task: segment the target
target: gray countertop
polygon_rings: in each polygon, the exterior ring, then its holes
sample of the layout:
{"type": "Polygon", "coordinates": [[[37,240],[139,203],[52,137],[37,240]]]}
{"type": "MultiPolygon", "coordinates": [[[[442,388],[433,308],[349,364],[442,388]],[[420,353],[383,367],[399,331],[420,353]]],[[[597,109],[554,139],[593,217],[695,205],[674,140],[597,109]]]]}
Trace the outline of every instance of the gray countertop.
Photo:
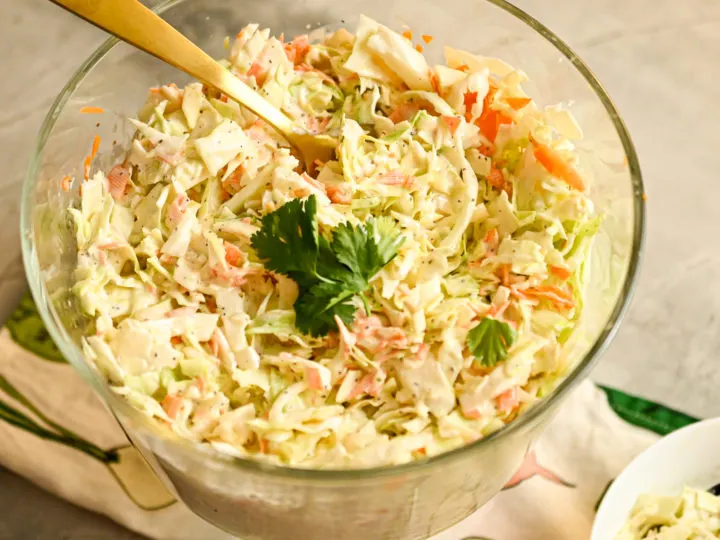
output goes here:
{"type": "MultiPolygon", "coordinates": [[[[637,147],[649,196],[647,245],[642,274],[634,301],[619,335],[592,376],[598,380],[667,404],[698,416],[720,416],[720,375],[716,351],[720,350],[720,245],[717,238],[720,221],[717,205],[720,198],[720,135],[716,125],[720,117],[720,66],[720,3],[716,0],[585,0],[515,0],[518,5],[541,20],[569,43],[599,76],[624,117],[637,147]]],[[[0,233],[0,322],[4,321],[25,288],[18,240],[19,196],[22,179],[37,130],[52,100],[81,61],[105,38],[102,33],[68,15],[45,0],[0,0],[0,65],[5,76],[0,87],[0,146],[3,150],[0,165],[0,207],[4,221],[0,233]]],[[[0,539],[129,539],[138,537],[105,520],[54,498],[9,472],[0,469],[0,539]]]]}

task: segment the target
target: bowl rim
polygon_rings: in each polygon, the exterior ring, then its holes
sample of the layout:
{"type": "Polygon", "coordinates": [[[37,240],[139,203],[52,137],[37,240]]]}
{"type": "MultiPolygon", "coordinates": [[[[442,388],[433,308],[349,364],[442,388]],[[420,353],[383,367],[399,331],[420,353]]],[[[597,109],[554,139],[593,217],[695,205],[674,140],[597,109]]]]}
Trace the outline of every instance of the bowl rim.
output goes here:
{"type": "MultiPolygon", "coordinates": [[[[633,190],[633,224],[632,243],[627,272],[618,298],[602,331],[586,354],[570,373],[541,401],[513,421],[489,435],[470,443],[426,459],[395,465],[357,469],[317,469],[290,467],[270,464],[257,460],[223,455],[205,450],[190,441],[164,437],[165,441],[193,454],[224,464],[230,464],[250,473],[275,476],[290,479],[333,482],[420,473],[437,465],[447,464],[470,454],[531,424],[553,406],[578,382],[584,378],[613,339],[626,312],[635,288],[645,240],[645,206],[643,180],[635,147],[620,114],[597,77],[570,47],[546,26],[524,11],[506,0],[478,0],[496,6],[527,25],[545,39],[571,63],[591,87],[603,105],[623,146],[633,190]]],[[[81,65],[66,84],[54,101],[41,126],[23,185],[21,205],[21,238],[23,262],[32,295],[49,333],[63,354],[84,379],[103,397],[107,409],[117,420],[116,408],[133,421],[137,420],[152,432],[158,433],[157,428],[127,402],[113,395],[84,361],[81,351],[70,339],[62,325],[56,324],[56,314],[50,303],[45,301],[48,295],[46,288],[40,277],[41,273],[34,246],[31,210],[34,187],[45,144],[61,112],[74,91],[93,67],[120,41],[111,36],[97,48],[81,65]]],[[[153,7],[153,11],[160,13],[186,0],[163,0],[153,7]]],[[[118,420],[124,432],[126,427],[118,420]]]]}
{"type": "MultiPolygon", "coordinates": [[[[616,496],[627,491],[633,485],[625,485],[631,474],[639,467],[649,460],[664,447],[672,445],[678,440],[685,440],[685,446],[692,442],[696,433],[707,431],[720,433],[720,417],[711,417],[690,424],[659,438],[634,457],[619,473],[605,492],[596,513],[591,532],[591,540],[605,540],[600,535],[602,531],[601,528],[611,522],[613,517],[610,501],[616,496]]],[[[629,516],[634,501],[625,510],[629,516]]]]}

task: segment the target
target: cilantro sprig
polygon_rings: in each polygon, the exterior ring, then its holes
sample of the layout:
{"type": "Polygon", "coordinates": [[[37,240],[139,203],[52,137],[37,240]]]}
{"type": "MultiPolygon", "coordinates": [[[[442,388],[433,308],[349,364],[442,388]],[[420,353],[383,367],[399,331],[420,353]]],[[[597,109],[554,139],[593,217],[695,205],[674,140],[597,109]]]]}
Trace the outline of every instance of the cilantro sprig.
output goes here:
{"type": "Polygon", "coordinates": [[[313,195],[306,200],[295,199],[262,218],[261,229],[252,236],[251,244],[268,269],[285,275],[298,282],[299,294],[294,306],[296,313],[296,326],[301,332],[315,336],[324,335],[336,328],[335,314],[347,325],[353,321],[355,310],[353,299],[359,294],[369,313],[367,301],[363,294],[373,277],[396,256],[403,239],[392,220],[386,217],[370,218],[364,223],[356,226],[346,222],[334,228],[329,239],[320,234],[316,218],[317,210],[317,198],[313,195]]]}
{"type": "Polygon", "coordinates": [[[467,344],[470,350],[478,361],[484,366],[489,367],[495,366],[498,362],[503,360],[507,357],[508,351],[515,343],[517,339],[517,332],[508,323],[487,317],[468,332],[467,339],[467,344]]]}

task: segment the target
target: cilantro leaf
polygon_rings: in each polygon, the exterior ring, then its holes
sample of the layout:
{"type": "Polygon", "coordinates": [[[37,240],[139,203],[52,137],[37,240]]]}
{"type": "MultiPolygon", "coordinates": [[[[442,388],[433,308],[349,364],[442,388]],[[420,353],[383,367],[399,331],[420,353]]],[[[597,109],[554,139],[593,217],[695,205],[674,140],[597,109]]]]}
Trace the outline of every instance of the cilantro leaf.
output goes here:
{"type": "Polygon", "coordinates": [[[378,261],[378,266],[373,275],[396,257],[399,247],[404,243],[404,238],[398,230],[394,222],[391,218],[385,216],[376,219],[370,218],[366,223],[369,235],[374,239],[377,245],[378,261]]]}
{"type": "Polygon", "coordinates": [[[356,309],[352,301],[353,294],[348,291],[338,292],[338,286],[333,283],[319,283],[300,296],[294,306],[296,313],[296,326],[301,332],[315,336],[325,335],[330,331],[338,328],[333,316],[337,315],[346,324],[352,323],[356,309]]]}
{"type": "Polygon", "coordinates": [[[377,245],[374,241],[367,233],[367,229],[361,224],[356,227],[349,223],[344,223],[334,229],[331,247],[337,258],[344,265],[358,278],[366,283],[366,271],[373,267],[378,258],[377,245]]]}
{"type": "Polygon", "coordinates": [[[251,243],[260,258],[265,260],[265,266],[270,270],[284,274],[296,280],[301,285],[310,277],[315,276],[319,249],[319,236],[317,223],[315,218],[317,210],[317,199],[313,196],[304,201],[297,199],[290,201],[274,211],[263,216],[261,222],[261,229],[252,236],[251,243]]]}
{"type": "Polygon", "coordinates": [[[508,349],[512,347],[517,339],[517,331],[507,323],[491,318],[487,317],[470,330],[467,336],[467,345],[475,357],[484,366],[491,367],[496,365],[498,361],[502,361],[507,357],[508,349]]]}
{"type": "Polygon", "coordinates": [[[397,255],[398,249],[404,240],[399,234],[393,222],[388,218],[381,218],[377,220],[370,218],[367,222],[356,227],[349,223],[341,224],[334,230],[331,246],[339,261],[350,269],[358,278],[362,278],[366,283],[363,289],[367,288],[369,281],[388,263],[397,255]]]}
{"type": "Polygon", "coordinates": [[[369,283],[378,272],[397,255],[398,250],[404,239],[400,234],[393,221],[389,218],[369,219],[364,223],[356,226],[349,223],[342,224],[334,228],[330,239],[320,234],[316,220],[317,200],[313,194],[305,201],[293,200],[263,217],[261,229],[252,236],[251,241],[253,247],[268,269],[288,276],[299,284],[299,295],[295,303],[296,325],[302,332],[317,336],[322,335],[336,328],[335,315],[348,324],[353,321],[355,310],[354,298],[359,294],[367,307],[367,300],[362,293],[369,287],[369,283]]]}

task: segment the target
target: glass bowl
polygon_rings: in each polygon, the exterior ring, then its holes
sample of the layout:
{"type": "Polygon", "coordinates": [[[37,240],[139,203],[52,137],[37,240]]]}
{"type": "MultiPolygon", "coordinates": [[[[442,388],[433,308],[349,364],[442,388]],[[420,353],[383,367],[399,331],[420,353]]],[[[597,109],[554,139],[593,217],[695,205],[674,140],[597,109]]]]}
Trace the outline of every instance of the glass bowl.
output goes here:
{"type": "Polygon", "coordinates": [[[529,445],[537,438],[569,390],[584,378],[616,330],[631,294],[641,252],[644,226],[643,189],[637,156],[621,118],[597,79],[576,55],[546,27],[504,0],[340,0],[175,0],[155,6],[173,25],[216,58],[224,55],[223,40],[249,22],[257,22],[289,37],[319,26],[353,28],[361,12],[393,28],[407,27],[436,37],[425,50],[432,64],[441,62],[442,44],[501,58],[524,70],[531,77],[525,89],[542,105],[562,103],[570,108],[585,132],[579,147],[581,171],[589,182],[592,201],[605,218],[592,251],[587,296],[581,330],[569,346],[574,362],[570,373],[544,400],[501,430],[474,443],[436,457],[399,466],[359,470],[299,470],[220,456],[168,436],[109,389],[95,368],[84,360],[78,345],[85,323],[69,290],[76,259],[73,231],[64,211],[78,196],[77,190],[62,191],[61,180],[67,173],[82,177],[82,164],[97,133],[103,138],[94,167],[108,167],[120,160],[133,132],[127,121],[144,101],[148,88],[172,81],[186,83],[189,77],[145,54],[111,38],[82,65],[55,101],[42,127],[22,195],[22,241],[24,260],[30,286],[48,330],[67,359],[99,394],[151,466],[190,509],[213,524],[244,539],[269,540],[335,538],[350,540],[369,538],[400,540],[425,538],[463,519],[499,492],[523,460],[529,445]],[[81,106],[103,106],[103,115],[81,114],[81,106]]]}

